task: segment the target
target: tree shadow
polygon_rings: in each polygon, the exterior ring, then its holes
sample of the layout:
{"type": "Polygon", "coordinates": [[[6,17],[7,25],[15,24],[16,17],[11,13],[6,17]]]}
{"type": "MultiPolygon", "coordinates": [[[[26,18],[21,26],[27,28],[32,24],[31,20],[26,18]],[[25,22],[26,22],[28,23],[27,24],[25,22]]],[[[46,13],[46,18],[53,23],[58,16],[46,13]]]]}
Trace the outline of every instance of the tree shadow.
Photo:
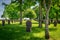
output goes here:
{"type": "Polygon", "coordinates": [[[28,40],[47,40],[44,38],[40,38],[36,37],[32,37],[28,40]]]}
{"type": "Polygon", "coordinates": [[[49,28],[49,31],[56,31],[58,29],[56,28],[49,28]]]}
{"type": "Polygon", "coordinates": [[[32,32],[37,33],[44,31],[44,28],[32,27],[32,32]]]}
{"type": "Polygon", "coordinates": [[[26,28],[24,26],[20,25],[7,25],[3,27],[0,25],[1,26],[0,31],[0,40],[26,40],[24,39],[28,38],[29,35],[29,37],[33,34],[30,32],[26,32],[26,28]]]}
{"type": "MultiPolygon", "coordinates": [[[[37,33],[41,32],[45,30],[44,28],[32,27],[31,31],[32,29],[32,32],[26,32],[26,27],[23,25],[15,24],[7,25],[7,24],[3,27],[0,25],[1,26],[0,31],[0,40],[45,40],[43,36],[43,38],[35,37],[34,37],[33,33],[37,33]]],[[[53,28],[54,29],[51,28],[48,29],[51,31],[56,30],[53,28]]]]}
{"type": "Polygon", "coordinates": [[[17,25],[9,25],[9,26],[8,25],[1,28],[0,28],[0,40],[17,40],[17,39],[23,39],[23,37],[26,33],[25,33],[25,27],[21,27],[17,25]],[[7,27],[8,26],[8,27],[7,27]],[[15,26],[15,27],[14,26],[15,26]]]}

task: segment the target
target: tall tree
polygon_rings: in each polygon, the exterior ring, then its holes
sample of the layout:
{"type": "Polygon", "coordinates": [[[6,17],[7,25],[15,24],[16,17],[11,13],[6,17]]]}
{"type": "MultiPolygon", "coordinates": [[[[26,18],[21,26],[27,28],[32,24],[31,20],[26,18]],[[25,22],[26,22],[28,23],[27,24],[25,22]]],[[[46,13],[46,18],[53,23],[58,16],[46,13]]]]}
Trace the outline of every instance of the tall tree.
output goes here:
{"type": "Polygon", "coordinates": [[[42,0],[35,0],[36,4],[37,2],[39,6],[37,7],[39,7],[37,11],[38,11],[37,13],[38,17],[37,15],[38,19],[37,17],[39,24],[38,28],[39,27],[42,28],[42,15],[43,17],[42,12],[42,0]]]}
{"type": "Polygon", "coordinates": [[[22,0],[19,0],[20,4],[19,2],[20,12],[20,24],[22,24],[22,0]]]}
{"type": "MultiPolygon", "coordinates": [[[[20,17],[18,11],[17,7],[19,6],[15,4],[17,3],[12,3],[6,6],[5,7],[4,13],[2,14],[6,17],[4,18],[8,18],[12,20],[13,22],[13,19],[18,19],[20,17]]],[[[9,19],[8,21],[8,25],[10,23],[9,19]]]]}
{"type": "Polygon", "coordinates": [[[39,27],[42,28],[42,7],[41,2],[43,1],[39,1],[39,27]]]}
{"type": "Polygon", "coordinates": [[[48,39],[49,39],[49,32],[48,25],[49,17],[49,13],[51,6],[52,0],[43,0],[44,7],[46,12],[45,24],[45,38],[48,39]]]}
{"type": "Polygon", "coordinates": [[[13,0],[12,3],[16,2],[20,5],[18,7],[20,11],[20,24],[22,24],[22,11],[25,9],[29,8],[36,3],[31,2],[33,1],[31,0],[27,1],[29,0],[13,0]]]}

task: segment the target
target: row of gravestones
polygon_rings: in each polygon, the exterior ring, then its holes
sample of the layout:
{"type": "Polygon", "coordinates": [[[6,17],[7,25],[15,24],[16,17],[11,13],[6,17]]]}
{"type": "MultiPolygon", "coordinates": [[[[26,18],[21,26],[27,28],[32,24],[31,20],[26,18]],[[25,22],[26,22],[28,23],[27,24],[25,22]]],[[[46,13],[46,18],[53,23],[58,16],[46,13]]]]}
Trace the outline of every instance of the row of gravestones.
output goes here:
{"type": "MultiPolygon", "coordinates": [[[[26,23],[26,26],[30,26],[28,27],[29,29],[32,23],[28,20],[26,23]]],[[[58,22],[57,22],[55,19],[53,23],[56,28],[57,24],[59,22],[60,22],[59,20],[58,22]]],[[[5,24],[5,19],[1,19],[2,21],[2,26],[6,25],[5,24]]],[[[8,20],[8,24],[10,24],[10,20],[8,20]]],[[[50,26],[50,22],[49,20],[49,24],[50,26]]],[[[52,21],[51,20],[51,22],[52,22],[52,21]]]]}
{"type": "Polygon", "coordinates": [[[59,22],[60,25],[60,20],[56,21],[58,20],[51,20],[51,22],[49,20],[49,26],[50,24],[51,23],[53,23],[55,27],[56,27],[59,22]]]}
{"type": "MultiPolygon", "coordinates": [[[[30,20],[27,20],[26,23],[26,31],[29,32],[31,31],[32,23],[30,20]]],[[[2,22],[2,26],[5,26],[5,19],[3,19],[2,22]]],[[[57,25],[57,21],[55,19],[54,24],[55,28],[57,25]]],[[[8,24],[10,24],[10,20],[8,20],[8,24]]],[[[50,21],[49,24],[50,26],[50,21]]]]}
{"type": "MultiPolygon", "coordinates": [[[[2,22],[2,26],[5,26],[5,20],[7,19],[3,18],[0,18],[0,19],[2,22]]],[[[8,18],[7,21],[8,19],[8,24],[10,24],[10,20],[8,18]]]]}
{"type": "MultiPolygon", "coordinates": [[[[2,20],[2,26],[5,26],[5,20],[2,20]]],[[[10,24],[10,20],[8,20],[8,24],[10,24]]]]}
{"type": "MultiPolygon", "coordinates": [[[[50,19],[48,22],[48,25],[52,24],[50,23],[54,24],[55,28],[57,25],[58,22],[60,25],[60,20],[57,21],[57,20],[50,19]]],[[[42,20],[42,23],[46,22],[44,21],[46,20],[42,20]]],[[[38,21],[37,19],[36,21],[38,21]]],[[[35,19],[34,18],[34,20],[35,20],[35,19]]]]}

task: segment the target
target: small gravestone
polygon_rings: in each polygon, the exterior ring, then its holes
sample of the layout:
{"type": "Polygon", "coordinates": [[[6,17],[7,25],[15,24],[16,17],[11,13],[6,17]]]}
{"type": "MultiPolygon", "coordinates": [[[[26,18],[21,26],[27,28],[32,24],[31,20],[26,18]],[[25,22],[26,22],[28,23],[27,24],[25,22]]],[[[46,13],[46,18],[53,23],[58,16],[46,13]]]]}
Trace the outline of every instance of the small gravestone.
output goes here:
{"type": "Polygon", "coordinates": [[[10,24],[10,20],[11,19],[7,18],[8,22],[8,24],[10,24]]]}
{"type": "Polygon", "coordinates": [[[12,24],[13,24],[13,22],[15,21],[11,20],[12,24]]]}
{"type": "Polygon", "coordinates": [[[53,23],[53,19],[51,19],[51,23],[53,23]]]}
{"type": "Polygon", "coordinates": [[[8,24],[10,24],[10,20],[8,20],[8,24]]]}
{"type": "Polygon", "coordinates": [[[55,19],[54,21],[54,25],[56,28],[57,25],[57,21],[55,19]]]}
{"type": "Polygon", "coordinates": [[[5,26],[5,20],[2,20],[2,26],[5,26]]]}
{"type": "Polygon", "coordinates": [[[5,18],[1,18],[0,20],[2,20],[2,26],[5,26],[5,18]]]}
{"type": "Polygon", "coordinates": [[[50,19],[48,22],[48,25],[50,25],[50,19]]]}
{"type": "Polygon", "coordinates": [[[32,23],[30,20],[27,20],[26,23],[26,31],[29,32],[31,31],[32,23]]]}
{"type": "Polygon", "coordinates": [[[59,25],[60,24],[60,20],[58,20],[59,25]]]}

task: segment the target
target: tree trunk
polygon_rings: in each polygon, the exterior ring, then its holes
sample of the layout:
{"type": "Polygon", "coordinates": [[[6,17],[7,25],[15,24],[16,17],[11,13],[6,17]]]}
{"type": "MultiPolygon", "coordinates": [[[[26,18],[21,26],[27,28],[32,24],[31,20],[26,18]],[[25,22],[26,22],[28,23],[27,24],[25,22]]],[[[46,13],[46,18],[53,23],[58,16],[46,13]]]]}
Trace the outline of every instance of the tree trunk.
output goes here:
{"type": "Polygon", "coordinates": [[[22,24],[22,11],[20,11],[20,24],[22,24]]]}
{"type": "Polygon", "coordinates": [[[49,20],[48,23],[49,21],[48,25],[50,25],[50,18],[49,20]]]}
{"type": "Polygon", "coordinates": [[[56,20],[58,23],[58,10],[56,13],[56,20]]]}
{"type": "Polygon", "coordinates": [[[53,0],[49,0],[48,8],[46,5],[46,1],[45,3],[46,0],[43,1],[43,2],[46,13],[45,24],[45,39],[49,39],[49,31],[48,26],[49,22],[48,24],[49,18],[49,13],[52,1],[53,0]]]}
{"type": "Polygon", "coordinates": [[[22,24],[22,0],[19,0],[20,4],[20,24],[22,24]]]}
{"type": "Polygon", "coordinates": [[[49,16],[48,18],[49,14],[49,11],[47,11],[46,14],[45,25],[45,38],[48,39],[49,39],[49,31],[48,27],[49,21],[48,23],[49,19],[49,16]]]}
{"type": "Polygon", "coordinates": [[[11,20],[12,24],[14,23],[13,19],[11,20]]]}
{"type": "Polygon", "coordinates": [[[42,7],[40,2],[39,7],[39,27],[42,28],[42,7]]]}

